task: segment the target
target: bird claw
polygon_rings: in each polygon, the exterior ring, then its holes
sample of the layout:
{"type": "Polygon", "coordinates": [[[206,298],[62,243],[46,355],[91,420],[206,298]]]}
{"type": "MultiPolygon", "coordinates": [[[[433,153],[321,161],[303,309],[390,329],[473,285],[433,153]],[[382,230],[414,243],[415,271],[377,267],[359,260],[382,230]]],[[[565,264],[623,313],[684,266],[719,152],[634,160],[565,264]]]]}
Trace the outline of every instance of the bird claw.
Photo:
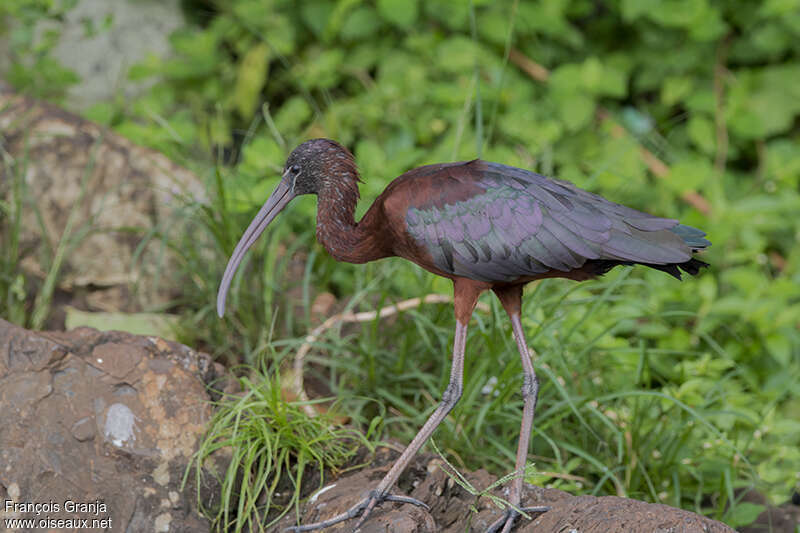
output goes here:
{"type": "Polygon", "coordinates": [[[431,508],[425,503],[410,497],[406,496],[390,494],[380,494],[375,491],[371,491],[369,495],[346,511],[327,520],[305,525],[299,525],[286,528],[285,531],[290,531],[296,533],[315,530],[329,527],[344,521],[361,516],[354,528],[356,532],[367,518],[373,509],[385,501],[412,504],[424,508],[427,512],[431,508]]]}
{"type": "Polygon", "coordinates": [[[489,526],[485,533],[496,533],[502,526],[502,533],[509,533],[517,517],[521,515],[520,510],[524,513],[543,513],[550,510],[550,506],[533,506],[529,507],[524,507],[519,510],[512,508],[508,508],[505,512],[503,516],[489,526]]]}

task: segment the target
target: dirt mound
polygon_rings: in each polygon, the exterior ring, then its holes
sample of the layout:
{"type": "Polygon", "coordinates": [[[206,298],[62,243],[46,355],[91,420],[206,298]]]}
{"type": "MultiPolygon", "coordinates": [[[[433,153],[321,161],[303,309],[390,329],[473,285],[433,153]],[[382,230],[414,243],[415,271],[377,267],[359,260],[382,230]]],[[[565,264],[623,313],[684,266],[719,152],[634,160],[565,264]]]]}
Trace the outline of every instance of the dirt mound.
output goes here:
{"type": "MultiPolygon", "coordinates": [[[[521,517],[513,531],[535,533],[615,533],[735,533],[730,527],[696,514],[669,506],[616,497],[573,496],[563,491],[524,485],[523,506],[548,505],[551,511],[533,516],[531,521],[521,517]]],[[[384,503],[372,513],[361,529],[361,533],[395,532],[400,533],[462,533],[467,531],[482,532],[504,513],[487,497],[477,497],[454,482],[442,469],[442,461],[436,456],[422,455],[415,460],[401,478],[397,493],[410,496],[428,504],[430,511],[408,504],[384,503]]],[[[370,467],[344,476],[328,484],[317,497],[312,497],[303,509],[302,522],[307,523],[327,519],[345,511],[362,499],[379,482],[398,453],[382,448],[370,467]]],[[[470,484],[481,490],[497,480],[484,470],[464,475],[470,484]]],[[[355,524],[351,521],[329,528],[326,532],[350,532],[355,524]]],[[[287,516],[273,531],[281,531],[295,523],[295,517],[287,516]]],[[[503,486],[491,491],[494,496],[508,498],[507,488],[503,486]]]]}

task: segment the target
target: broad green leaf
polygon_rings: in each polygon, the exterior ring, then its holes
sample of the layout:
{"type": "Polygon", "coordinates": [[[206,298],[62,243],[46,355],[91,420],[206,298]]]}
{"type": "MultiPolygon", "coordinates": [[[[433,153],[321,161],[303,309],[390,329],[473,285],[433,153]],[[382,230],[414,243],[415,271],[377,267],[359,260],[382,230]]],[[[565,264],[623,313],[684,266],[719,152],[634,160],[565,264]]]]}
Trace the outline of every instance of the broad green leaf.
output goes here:
{"type": "Polygon", "coordinates": [[[383,19],[395,25],[405,29],[410,28],[415,22],[417,18],[417,0],[378,0],[377,5],[378,11],[383,19]]]}
{"type": "Polygon", "coordinates": [[[760,14],[764,16],[781,16],[796,13],[800,8],[800,0],[766,0],[760,4],[760,14]]]}
{"type": "Polygon", "coordinates": [[[341,38],[348,40],[359,40],[366,39],[376,34],[379,30],[381,26],[381,21],[374,9],[368,6],[359,6],[352,11],[343,23],[340,32],[341,38]]]}
{"type": "Polygon", "coordinates": [[[473,41],[466,37],[453,37],[442,42],[437,48],[438,56],[437,58],[439,67],[446,72],[461,73],[471,73],[474,69],[479,56],[480,50],[478,45],[473,41]]]}
{"type": "Polygon", "coordinates": [[[729,510],[725,517],[727,523],[734,528],[752,524],[761,513],[766,510],[766,506],[761,504],[757,504],[749,502],[739,502],[729,510]]]}
{"type": "Polygon", "coordinates": [[[256,45],[248,51],[239,64],[236,83],[234,87],[234,102],[239,115],[246,120],[250,120],[261,98],[261,92],[267,80],[270,52],[266,44],[261,43],[256,45]]]}
{"type": "Polygon", "coordinates": [[[268,174],[274,174],[279,172],[284,162],[286,155],[274,139],[266,135],[258,135],[248,144],[243,147],[242,154],[242,161],[239,166],[239,170],[246,175],[255,176],[262,176],[268,174]]]}
{"type": "Polygon", "coordinates": [[[794,118],[800,111],[800,64],[788,64],[777,67],[769,67],[758,71],[746,70],[737,75],[737,83],[731,87],[726,108],[726,116],[731,128],[736,134],[746,138],[756,138],[774,134],[785,130],[793,124],[794,118]]]}
{"type": "Polygon", "coordinates": [[[695,190],[702,188],[706,181],[712,178],[714,173],[710,162],[704,158],[695,157],[682,160],[672,166],[669,173],[663,181],[670,189],[680,193],[695,190]]]}
{"type": "Polygon", "coordinates": [[[707,154],[712,154],[715,152],[716,140],[716,135],[713,122],[708,118],[698,114],[693,114],[688,123],[688,130],[689,136],[693,143],[702,151],[707,154]]]}
{"type": "Polygon", "coordinates": [[[661,90],[661,99],[664,104],[669,106],[674,105],[684,99],[693,90],[693,81],[691,77],[685,76],[679,76],[677,77],[670,77],[665,80],[661,90]]]}
{"type": "Polygon", "coordinates": [[[784,368],[788,367],[792,360],[792,345],[790,341],[784,333],[776,333],[766,337],[766,343],[772,357],[784,368]]]}
{"type": "Polygon", "coordinates": [[[558,107],[559,114],[568,130],[574,131],[583,127],[590,122],[594,114],[595,106],[595,102],[593,98],[587,94],[576,92],[566,92],[553,95],[558,107]]]}
{"type": "Polygon", "coordinates": [[[175,340],[175,331],[179,316],[163,313],[133,313],[111,312],[89,312],[66,306],[65,328],[69,330],[84,326],[93,328],[103,331],[122,331],[137,335],[157,336],[167,339],[175,340]]]}
{"type": "Polygon", "coordinates": [[[303,66],[301,80],[304,85],[311,88],[318,88],[325,89],[334,86],[341,78],[343,74],[341,68],[345,55],[343,49],[334,49],[330,50],[315,50],[303,66]]]}
{"type": "Polygon", "coordinates": [[[285,135],[291,132],[300,131],[312,114],[312,110],[305,98],[301,96],[293,96],[286,101],[274,115],[274,120],[279,132],[285,135]]]}

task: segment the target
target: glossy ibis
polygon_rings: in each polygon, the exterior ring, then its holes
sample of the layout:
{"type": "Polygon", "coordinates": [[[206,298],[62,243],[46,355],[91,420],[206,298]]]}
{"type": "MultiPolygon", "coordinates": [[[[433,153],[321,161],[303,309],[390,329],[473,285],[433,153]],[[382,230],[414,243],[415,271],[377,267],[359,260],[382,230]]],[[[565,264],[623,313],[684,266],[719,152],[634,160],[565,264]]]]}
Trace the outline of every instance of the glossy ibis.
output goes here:
{"type": "MultiPolygon", "coordinates": [[[[524,469],[539,385],[526,344],[520,318],[523,285],[537,279],[559,277],[580,281],[604,274],[617,265],[641,264],[681,278],[681,270],[694,275],[705,264],[691,254],[710,245],[700,230],[616,204],[564,181],[555,180],[518,168],[480,160],[429,165],[414,169],[393,180],[357,223],[354,218],[360,179],[353,156],[346,148],[328,139],[313,139],[298,146],[288,157],[280,183],[249,225],[230,258],[218,291],[217,312],[222,317],[231,280],[243,256],[273,219],[297,195],[314,194],[318,195],[317,239],[335,259],[358,264],[393,256],[403,257],[432,272],[453,280],[456,325],[450,381],[437,408],[377,487],[349,511],[319,523],[294,527],[294,531],[310,531],[360,516],[356,529],[376,505],[386,500],[425,505],[410,498],[388,493],[412,458],[456,404],[461,395],[464,354],[468,322],[481,292],[492,289],[508,314],[522,362],[524,407],[515,468],[518,475],[512,480],[509,502],[519,508],[524,469]]],[[[519,513],[512,508],[489,529],[509,531],[519,513]]],[[[548,508],[527,508],[531,512],[544,512],[548,508]]]]}

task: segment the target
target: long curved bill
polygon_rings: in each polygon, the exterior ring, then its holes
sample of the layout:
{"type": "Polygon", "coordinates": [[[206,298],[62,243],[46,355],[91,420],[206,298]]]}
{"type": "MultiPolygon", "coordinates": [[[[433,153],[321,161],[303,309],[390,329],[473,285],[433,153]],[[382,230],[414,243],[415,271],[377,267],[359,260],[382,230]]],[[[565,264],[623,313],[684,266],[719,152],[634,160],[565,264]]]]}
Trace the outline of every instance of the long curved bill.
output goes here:
{"type": "Polygon", "coordinates": [[[291,181],[284,172],[283,178],[271,195],[254,218],[237,244],[224,272],[217,295],[217,312],[220,317],[224,316],[226,297],[233,277],[246,252],[256,241],[270,223],[296,195],[292,190],[291,181]]]}

